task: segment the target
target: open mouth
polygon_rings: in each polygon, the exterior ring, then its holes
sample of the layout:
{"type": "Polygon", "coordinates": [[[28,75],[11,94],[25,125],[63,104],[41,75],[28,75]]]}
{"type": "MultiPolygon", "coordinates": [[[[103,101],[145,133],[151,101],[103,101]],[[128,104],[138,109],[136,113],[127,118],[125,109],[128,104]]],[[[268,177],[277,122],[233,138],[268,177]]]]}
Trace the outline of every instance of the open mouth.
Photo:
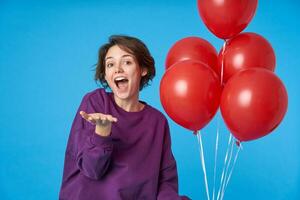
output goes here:
{"type": "Polygon", "coordinates": [[[128,79],[124,77],[116,77],[114,81],[116,85],[119,89],[122,88],[126,87],[128,83],[128,79]]]}

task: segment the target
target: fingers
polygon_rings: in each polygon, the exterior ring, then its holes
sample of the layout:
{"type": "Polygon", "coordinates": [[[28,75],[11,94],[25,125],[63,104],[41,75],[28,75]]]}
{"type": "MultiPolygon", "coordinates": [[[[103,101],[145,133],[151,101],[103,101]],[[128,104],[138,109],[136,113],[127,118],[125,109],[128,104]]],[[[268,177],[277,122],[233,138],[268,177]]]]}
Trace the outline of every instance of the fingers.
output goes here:
{"type": "Polygon", "coordinates": [[[106,117],[109,121],[113,122],[117,122],[117,118],[116,118],[111,115],[106,115],[106,117]]]}
{"type": "Polygon", "coordinates": [[[92,123],[93,124],[97,123],[97,121],[101,121],[100,123],[105,124],[108,122],[106,121],[111,122],[117,122],[117,118],[113,117],[112,115],[108,115],[100,113],[93,113],[87,114],[86,112],[82,111],[80,111],[80,115],[86,120],[92,123]]]}
{"type": "Polygon", "coordinates": [[[82,111],[80,111],[80,114],[84,119],[89,120],[89,116],[86,112],[82,111]]]}
{"type": "Polygon", "coordinates": [[[80,111],[80,115],[87,121],[92,124],[95,124],[96,122],[96,120],[90,115],[83,111],[80,111]]]}
{"type": "Polygon", "coordinates": [[[102,121],[117,122],[117,118],[116,118],[111,115],[107,115],[99,113],[95,113],[91,115],[95,115],[95,116],[94,118],[102,121]]]}

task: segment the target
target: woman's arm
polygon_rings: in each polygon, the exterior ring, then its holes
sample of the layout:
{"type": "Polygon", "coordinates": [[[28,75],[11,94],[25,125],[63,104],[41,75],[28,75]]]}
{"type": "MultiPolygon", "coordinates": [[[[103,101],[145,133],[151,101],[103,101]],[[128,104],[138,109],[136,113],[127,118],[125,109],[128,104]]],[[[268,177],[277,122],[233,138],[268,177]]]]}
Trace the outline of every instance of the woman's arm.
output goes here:
{"type": "Polygon", "coordinates": [[[94,107],[89,97],[88,93],[83,99],[80,106],[77,111],[75,118],[73,121],[70,134],[66,151],[65,165],[64,170],[63,181],[66,180],[73,175],[73,173],[79,170],[84,175],[89,178],[98,180],[102,178],[106,173],[108,171],[111,160],[111,156],[113,149],[113,142],[111,136],[101,136],[95,133],[95,127],[84,119],[80,114],[80,111],[83,110],[89,113],[95,113],[94,107]]]}
{"type": "Polygon", "coordinates": [[[169,127],[167,120],[166,120],[165,124],[164,137],[163,150],[162,154],[160,171],[159,180],[158,194],[157,199],[160,200],[177,200],[181,199],[178,194],[178,178],[176,162],[173,155],[171,148],[171,141],[169,127]]]}
{"type": "Polygon", "coordinates": [[[113,150],[113,146],[111,137],[98,135],[94,132],[93,135],[88,137],[86,140],[84,147],[77,153],[76,160],[77,167],[80,169],[81,173],[88,177],[92,179],[98,180],[102,178],[106,173],[108,170],[111,160],[111,155],[113,150]]]}
{"type": "Polygon", "coordinates": [[[171,148],[171,140],[169,127],[167,119],[166,118],[164,134],[164,143],[162,155],[161,166],[159,178],[159,183],[157,200],[191,200],[189,197],[185,196],[179,196],[178,191],[178,178],[176,161],[173,155],[171,148]]]}

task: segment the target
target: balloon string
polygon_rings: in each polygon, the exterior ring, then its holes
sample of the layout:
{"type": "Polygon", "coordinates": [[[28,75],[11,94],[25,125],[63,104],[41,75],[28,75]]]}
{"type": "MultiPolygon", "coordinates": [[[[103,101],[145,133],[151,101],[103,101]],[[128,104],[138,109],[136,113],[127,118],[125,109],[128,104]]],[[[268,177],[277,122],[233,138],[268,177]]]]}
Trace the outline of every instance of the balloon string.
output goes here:
{"type": "Polygon", "coordinates": [[[217,200],[219,200],[221,189],[221,185],[222,187],[224,177],[225,169],[225,168],[227,161],[229,151],[229,147],[232,139],[232,135],[230,133],[228,141],[227,148],[225,156],[224,163],[223,167],[222,172],[220,183],[217,197],[217,200]]]}
{"type": "Polygon", "coordinates": [[[225,186],[228,175],[229,166],[230,166],[232,160],[233,150],[234,144],[234,140],[232,140],[230,148],[230,155],[227,163],[224,177],[221,190],[221,197],[220,199],[222,200],[224,195],[225,186]]]}
{"type": "Polygon", "coordinates": [[[219,136],[220,118],[219,119],[220,115],[218,115],[217,122],[217,128],[216,137],[215,152],[214,167],[214,172],[213,185],[213,189],[212,200],[216,199],[215,198],[215,192],[216,174],[217,158],[218,152],[219,136]]]}
{"type": "Polygon", "coordinates": [[[227,183],[225,183],[225,187],[223,193],[222,197],[223,196],[224,196],[225,191],[227,187],[231,177],[236,164],[237,159],[240,151],[242,148],[241,146],[237,145],[238,148],[236,152],[233,164],[229,174],[228,178],[225,182],[227,183]]]}
{"type": "Polygon", "coordinates": [[[227,41],[225,38],[222,50],[222,54],[221,69],[221,87],[223,85],[223,81],[224,69],[224,57],[227,41]]]}
{"type": "Polygon", "coordinates": [[[207,199],[210,200],[209,189],[207,179],[206,167],[205,162],[203,147],[202,143],[201,134],[199,130],[199,133],[197,135],[198,143],[200,147],[200,157],[202,165],[202,167],[204,175],[205,186],[206,188],[207,199]]]}

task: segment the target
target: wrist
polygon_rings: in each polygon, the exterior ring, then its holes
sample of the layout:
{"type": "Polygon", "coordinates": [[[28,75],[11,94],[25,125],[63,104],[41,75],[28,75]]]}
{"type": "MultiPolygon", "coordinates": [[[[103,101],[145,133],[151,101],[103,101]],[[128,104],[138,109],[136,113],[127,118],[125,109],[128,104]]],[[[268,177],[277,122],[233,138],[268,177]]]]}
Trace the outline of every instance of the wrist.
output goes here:
{"type": "Polygon", "coordinates": [[[96,125],[95,132],[97,135],[104,136],[105,137],[110,135],[111,131],[109,128],[104,128],[96,125]]]}

